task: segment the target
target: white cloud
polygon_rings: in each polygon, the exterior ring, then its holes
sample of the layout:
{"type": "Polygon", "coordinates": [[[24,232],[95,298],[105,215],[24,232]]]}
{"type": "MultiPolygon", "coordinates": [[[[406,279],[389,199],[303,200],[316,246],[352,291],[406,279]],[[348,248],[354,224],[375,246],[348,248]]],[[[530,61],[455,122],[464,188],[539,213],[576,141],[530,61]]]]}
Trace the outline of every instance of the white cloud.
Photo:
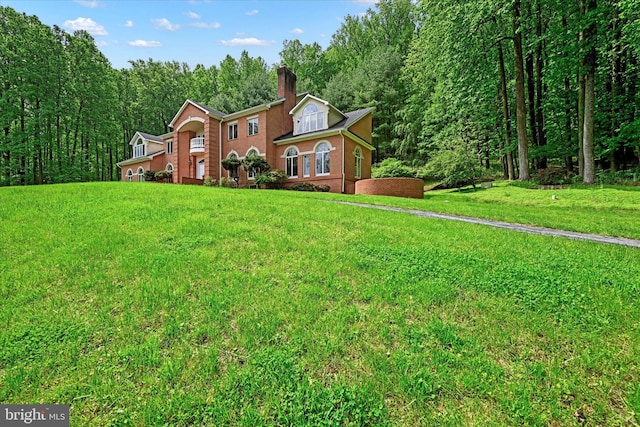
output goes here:
{"type": "Polygon", "coordinates": [[[96,0],[75,0],[75,2],[83,6],[90,8],[95,8],[99,6],[101,4],[96,0]]]}
{"type": "Polygon", "coordinates": [[[162,45],[160,42],[156,41],[136,40],[134,41],[130,41],[129,40],[128,45],[135,47],[161,47],[162,45]]]}
{"type": "Polygon", "coordinates": [[[251,38],[236,38],[229,40],[220,40],[218,43],[224,46],[268,46],[272,45],[276,43],[275,41],[261,40],[253,37],[251,38]]]}
{"type": "Polygon", "coordinates": [[[255,9],[252,10],[247,12],[246,11],[246,15],[251,16],[255,15],[259,13],[259,10],[255,9]]]}
{"type": "Polygon", "coordinates": [[[378,0],[353,0],[354,3],[364,6],[375,6],[378,2],[378,0]]]}
{"type": "Polygon", "coordinates": [[[209,29],[216,29],[220,28],[221,24],[217,22],[208,23],[204,22],[197,22],[191,24],[193,27],[209,29]]]}
{"type": "Polygon", "coordinates": [[[305,32],[301,29],[299,28],[295,28],[289,32],[292,32],[290,33],[298,34],[302,34],[305,32]]]}
{"type": "Polygon", "coordinates": [[[75,20],[68,20],[63,23],[64,27],[69,29],[72,31],[83,30],[94,36],[103,36],[108,34],[106,30],[102,25],[98,24],[90,18],[79,17],[75,20]]]}
{"type": "Polygon", "coordinates": [[[164,18],[159,18],[161,19],[151,19],[154,24],[156,29],[162,29],[170,31],[175,31],[179,29],[181,25],[171,23],[168,19],[164,18]]]}
{"type": "Polygon", "coordinates": [[[100,40],[95,42],[96,46],[101,47],[106,47],[108,45],[106,41],[100,40]]]}
{"type": "Polygon", "coordinates": [[[134,22],[130,20],[127,20],[124,25],[125,27],[130,28],[134,26],[134,22]]]}
{"type": "Polygon", "coordinates": [[[183,14],[189,18],[194,19],[200,19],[201,16],[194,12],[190,11],[186,12],[183,14]]]}

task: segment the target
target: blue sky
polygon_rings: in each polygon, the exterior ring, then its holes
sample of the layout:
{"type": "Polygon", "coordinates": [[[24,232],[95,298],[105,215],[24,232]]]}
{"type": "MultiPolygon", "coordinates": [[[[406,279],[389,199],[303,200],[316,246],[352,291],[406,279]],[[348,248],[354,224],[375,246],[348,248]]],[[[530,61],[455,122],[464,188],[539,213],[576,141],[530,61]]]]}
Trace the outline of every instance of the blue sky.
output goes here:
{"type": "Polygon", "coordinates": [[[128,60],[152,58],[163,61],[175,60],[188,63],[193,68],[198,62],[206,66],[217,65],[228,53],[236,59],[244,49],[253,57],[262,56],[269,65],[279,62],[279,52],[285,39],[298,39],[304,43],[318,42],[325,49],[328,45],[332,35],[340,26],[345,15],[358,15],[375,6],[375,0],[256,0],[242,1],[220,0],[0,0],[0,5],[11,7],[19,12],[38,16],[41,22],[49,26],[57,25],[69,32],[83,28],[93,35],[98,46],[115,68],[128,67],[128,60]]]}

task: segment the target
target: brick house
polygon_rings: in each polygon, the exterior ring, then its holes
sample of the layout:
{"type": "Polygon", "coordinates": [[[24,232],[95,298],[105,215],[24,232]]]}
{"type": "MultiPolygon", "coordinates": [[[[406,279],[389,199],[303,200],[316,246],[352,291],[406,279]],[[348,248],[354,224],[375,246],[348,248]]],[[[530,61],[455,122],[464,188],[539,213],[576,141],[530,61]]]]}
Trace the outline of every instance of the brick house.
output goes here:
{"type": "MultiPolygon", "coordinates": [[[[132,158],[119,162],[123,181],[142,181],[147,170],[172,172],[173,183],[201,183],[207,175],[217,180],[230,175],[221,165],[223,159],[235,156],[239,160],[250,154],[257,154],[265,159],[271,167],[284,170],[288,177],[286,186],[301,182],[308,182],[318,185],[328,185],[331,192],[354,193],[356,180],[370,178],[372,159],[372,108],[343,113],[324,100],[308,94],[296,95],[296,75],[283,65],[278,71],[278,100],[229,114],[223,113],[191,100],[186,100],[170,123],[173,132],[158,136],[137,132],[130,142],[133,150],[132,158]]],[[[254,175],[240,167],[238,171],[240,186],[251,185],[254,175]]]]}

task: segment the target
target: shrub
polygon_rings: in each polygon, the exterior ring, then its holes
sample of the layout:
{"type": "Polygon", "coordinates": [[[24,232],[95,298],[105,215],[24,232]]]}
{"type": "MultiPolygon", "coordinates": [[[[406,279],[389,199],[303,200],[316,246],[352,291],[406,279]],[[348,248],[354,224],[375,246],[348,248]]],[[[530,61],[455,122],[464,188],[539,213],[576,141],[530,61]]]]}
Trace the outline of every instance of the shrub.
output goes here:
{"type": "Polygon", "coordinates": [[[172,172],[166,171],[167,170],[163,170],[155,173],[155,181],[160,182],[172,182],[172,172]]]}
{"type": "Polygon", "coordinates": [[[317,191],[316,187],[318,187],[312,183],[307,182],[303,182],[301,183],[297,183],[291,186],[290,189],[296,191],[300,191],[313,192],[317,191]]]}
{"type": "Polygon", "coordinates": [[[256,154],[251,153],[244,158],[241,163],[246,172],[253,170],[256,175],[260,175],[270,171],[271,167],[267,161],[260,156],[256,154]]]}
{"type": "Polygon", "coordinates": [[[539,185],[559,185],[571,183],[573,174],[565,169],[560,167],[549,167],[549,168],[537,170],[533,180],[539,185]]]}
{"type": "Polygon", "coordinates": [[[598,170],[597,172],[596,179],[599,184],[624,185],[627,184],[632,184],[640,182],[640,168],[634,168],[636,169],[623,170],[619,171],[603,170],[598,170]]]}
{"type": "Polygon", "coordinates": [[[220,187],[231,188],[235,186],[235,181],[226,177],[222,177],[219,182],[219,185],[220,187]]]}
{"type": "Polygon", "coordinates": [[[476,157],[471,150],[466,147],[462,142],[457,143],[449,143],[443,146],[425,166],[424,175],[441,181],[442,185],[446,188],[457,188],[469,185],[473,185],[475,189],[475,184],[482,175],[482,171],[479,165],[476,157]]]}
{"type": "Polygon", "coordinates": [[[144,172],[144,180],[147,181],[152,182],[156,180],[156,172],[151,170],[148,170],[144,172]]]}
{"type": "Polygon", "coordinates": [[[210,176],[206,176],[208,177],[205,177],[203,185],[208,187],[212,187],[216,185],[216,180],[210,176]]]}
{"type": "Polygon", "coordinates": [[[264,186],[271,189],[281,189],[288,177],[287,178],[286,172],[280,169],[273,169],[263,173],[257,175],[255,179],[255,183],[260,187],[264,186]]]}
{"type": "Polygon", "coordinates": [[[295,191],[318,192],[330,192],[330,186],[326,185],[316,185],[312,183],[306,182],[302,183],[298,183],[291,186],[290,189],[295,191]]]}
{"type": "Polygon", "coordinates": [[[414,170],[399,160],[394,158],[387,158],[377,165],[372,168],[372,178],[385,178],[402,177],[415,178],[416,174],[414,170]]]}

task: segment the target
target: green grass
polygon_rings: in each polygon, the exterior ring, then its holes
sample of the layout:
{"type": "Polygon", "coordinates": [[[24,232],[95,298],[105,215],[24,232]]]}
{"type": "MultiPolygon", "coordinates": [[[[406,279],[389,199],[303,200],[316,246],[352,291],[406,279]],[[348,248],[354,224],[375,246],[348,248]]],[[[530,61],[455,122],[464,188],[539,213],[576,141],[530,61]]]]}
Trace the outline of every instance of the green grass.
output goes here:
{"type": "Polygon", "coordinates": [[[436,193],[423,201],[150,184],[102,183],[0,189],[0,403],[70,403],[72,425],[521,425],[624,425],[640,423],[640,266],[637,249],[510,232],[486,227],[329,203],[325,199],[386,202],[429,210],[450,209],[455,213],[487,215],[541,225],[557,224],[568,216],[579,218],[571,226],[592,228],[583,216],[592,210],[614,224],[601,225],[611,232],[622,228],[629,237],[638,237],[637,192],[619,202],[624,190],[564,190],[557,192],[561,207],[544,207],[549,193],[532,191],[530,199],[520,199],[521,189],[509,186],[475,193],[436,193]],[[636,218],[635,223],[622,217],[621,210],[636,218]]]}
{"type": "Polygon", "coordinates": [[[407,199],[381,196],[374,197],[369,196],[317,195],[316,197],[363,202],[462,215],[583,232],[640,239],[640,186],[574,186],[559,190],[542,190],[522,188],[517,183],[497,182],[493,188],[486,189],[442,190],[426,192],[424,200],[407,199]]]}

